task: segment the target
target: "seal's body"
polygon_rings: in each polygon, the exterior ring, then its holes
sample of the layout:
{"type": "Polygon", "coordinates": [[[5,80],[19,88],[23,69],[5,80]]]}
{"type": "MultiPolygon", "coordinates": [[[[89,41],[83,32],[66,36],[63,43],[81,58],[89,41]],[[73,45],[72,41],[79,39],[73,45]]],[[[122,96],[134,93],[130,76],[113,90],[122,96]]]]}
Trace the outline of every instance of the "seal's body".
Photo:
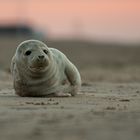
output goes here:
{"type": "Polygon", "coordinates": [[[81,85],[81,78],[79,73],[77,69],[68,59],[63,53],[56,49],[52,48],[48,48],[43,42],[35,40],[29,40],[25,41],[19,45],[13,58],[11,64],[11,71],[13,76],[15,93],[21,96],[42,96],[55,95],[53,96],[62,95],[58,93],[65,93],[63,92],[69,93],[73,96],[76,95],[81,85]]]}

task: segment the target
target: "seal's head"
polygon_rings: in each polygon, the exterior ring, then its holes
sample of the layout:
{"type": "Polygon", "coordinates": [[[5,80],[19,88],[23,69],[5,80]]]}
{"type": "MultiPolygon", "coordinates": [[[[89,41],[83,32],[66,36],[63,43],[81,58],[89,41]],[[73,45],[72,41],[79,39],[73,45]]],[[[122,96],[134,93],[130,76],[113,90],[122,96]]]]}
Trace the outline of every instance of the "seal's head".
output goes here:
{"type": "Polygon", "coordinates": [[[22,67],[22,69],[26,70],[24,71],[29,71],[35,73],[40,73],[46,71],[48,66],[49,66],[50,62],[51,56],[49,49],[43,42],[36,40],[28,40],[23,42],[18,46],[18,47],[16,51],[16,57],[17,57],[16,59],[18,67],[22,67]]]}

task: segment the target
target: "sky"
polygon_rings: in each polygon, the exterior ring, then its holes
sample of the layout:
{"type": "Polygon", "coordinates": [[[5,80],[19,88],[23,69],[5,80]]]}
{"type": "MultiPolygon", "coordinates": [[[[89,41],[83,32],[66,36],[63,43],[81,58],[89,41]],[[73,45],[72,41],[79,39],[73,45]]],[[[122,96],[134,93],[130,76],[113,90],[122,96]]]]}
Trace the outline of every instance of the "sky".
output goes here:
{"type": "Polygon", "coordinates": [[[29,24],[36,29],[42,31],[50,37],[55,38],[82,38],[97,41],[95,40],[103,41],[107,41],[130,42],[140,42],[140,0],[23,0],[0,0],[0,24],[23,23],[29,24]]]}

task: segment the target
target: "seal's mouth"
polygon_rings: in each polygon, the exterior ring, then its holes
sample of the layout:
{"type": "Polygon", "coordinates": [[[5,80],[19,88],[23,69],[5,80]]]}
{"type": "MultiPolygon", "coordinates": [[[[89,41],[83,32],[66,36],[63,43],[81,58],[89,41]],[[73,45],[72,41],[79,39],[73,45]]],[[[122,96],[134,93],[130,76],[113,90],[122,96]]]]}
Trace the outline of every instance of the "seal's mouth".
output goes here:
{"type": "Polygon", "coordinates": [[[29,69],[30,71],[35,73],[40,72],[45,72],[47,68],[45,67],[46,68],[42,67],[34,68],[33,67],[29,67],[29,69]]]}
{"type": "Polygon", "coordinates": [[[47,67],[47,65],[36,65],[34,66],[30,66],[29,69],[30,71],[35,72],[42,72],[46,71],[47,67]]]}
{"type": "Polygon", "coordinates": [[[47,68],[49,64],[49,60],[48,62],[47,59],[40,60],[39,62],[38,58],[36,61],[36,59],[32,61],[31,62],[29,65],[28,69],[32,72],[44,72],[47,68]]]}

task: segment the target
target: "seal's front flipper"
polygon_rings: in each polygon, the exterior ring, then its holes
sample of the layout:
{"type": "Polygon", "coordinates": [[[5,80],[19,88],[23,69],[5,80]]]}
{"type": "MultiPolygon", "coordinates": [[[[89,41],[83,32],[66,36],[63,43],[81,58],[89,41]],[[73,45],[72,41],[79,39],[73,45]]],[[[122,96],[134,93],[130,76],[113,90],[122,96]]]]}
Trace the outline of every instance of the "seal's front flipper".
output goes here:
{"type": "Polygon", "coordinates": [[[78,91],[81,86],[81,79],[79,71],[77,69],[74,64],[72,64],[67,58],[67,61],[65,71],[66,77],[67,75],[68,81],[69,81],[71,85],[70,86],[71,91],[70,92],[71,95],[74,96],[76,95],[78,91]]]}
{"type": "Polygon", "coordinates": [[[71,95],[67,93],[51,93],[53,94],[48,94],[47,97],[71,97],[71,95]]]}

